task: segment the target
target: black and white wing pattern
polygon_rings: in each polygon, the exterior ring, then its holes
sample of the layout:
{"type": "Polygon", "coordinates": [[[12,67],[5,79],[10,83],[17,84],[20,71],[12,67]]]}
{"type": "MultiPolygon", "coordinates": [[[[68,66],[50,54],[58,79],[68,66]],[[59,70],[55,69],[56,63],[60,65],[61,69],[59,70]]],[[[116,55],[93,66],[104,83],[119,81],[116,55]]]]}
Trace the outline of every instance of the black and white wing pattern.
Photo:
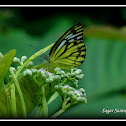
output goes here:
{"type": "Polygon", "coordinates": [[[85,58],[86,54],[86,49],[85,45],[83,41],[83,36],[84,32],[83,25],[80,23],[77,24],[72,27],[59,38],[59,39],[54,45],[51,50],[49,54],[50,56],[50,62],[54,64],[54,66],[66,69],[75,68],[82,64],[85,58]]]}

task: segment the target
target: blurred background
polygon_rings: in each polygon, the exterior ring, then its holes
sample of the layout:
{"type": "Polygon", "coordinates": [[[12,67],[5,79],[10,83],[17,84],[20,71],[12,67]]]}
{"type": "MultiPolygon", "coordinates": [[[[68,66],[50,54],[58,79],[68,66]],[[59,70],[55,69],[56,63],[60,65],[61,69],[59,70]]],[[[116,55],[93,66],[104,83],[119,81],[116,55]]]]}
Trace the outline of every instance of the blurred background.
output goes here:
{"type": "MultiPolygon", "coordinates": [[[[103,109],[126,109],[126,8],[114,7],[36,7],[4,8],[0,7],[0,51],[4,54],[13,49],[17,50],[16,56],[20,58],[21,56],[25,55],[29,57],[39,50],[57,41],[61,35],[65,32],[71,27],[77,23],[83,23],[85,32],[84,35],[84,41],[86,45],[87,49],[87,53],[86,58],[84,62],[80,67],[82,69],[85,76],[84,79],[79,81],[79,88],[83,87],[86,91],[88,103],[86,104],[79,104],[72,107],[62,114],[59,118],[126,118],[126,114],[121,112],[117,113],[111,113],[107,114],[102,112],[103,109]],[[28,45],[31,44],[34,48],[28,45]]],[[[50,115],[57,111],[61,106],[61,99],[57,98],[54,102],[49,105],[49,113],[50,115]]],[[[40,57],[34,61],[34,64],[41,64],[40,57]]],[[[50,53],[48,51],[46,54],[50,53]]]]}

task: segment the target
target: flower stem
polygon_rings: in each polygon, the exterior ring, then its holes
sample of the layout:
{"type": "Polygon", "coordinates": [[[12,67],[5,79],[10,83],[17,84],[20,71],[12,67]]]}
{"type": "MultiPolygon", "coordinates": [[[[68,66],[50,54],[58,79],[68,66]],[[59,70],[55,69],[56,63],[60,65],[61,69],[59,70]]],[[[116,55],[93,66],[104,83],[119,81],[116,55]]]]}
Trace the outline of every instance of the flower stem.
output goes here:
{"type": "Polygon", "coordinates": [[[43,107],[41,106],[40,105],[34,117],[37,118],[41,118],[43,114],[43,107]]]}
{"type": "Polygon", "coordinates": [[[14,83],[12,83],[10,84],[11,92],[11,107],[12,117],[15,118],[17,117],[17,113],[16,104],[16,100],[15,91],[15,87],[14,83]]]}
{"type": "Polygon", "coordinates": [[[49,104],[59,96],[59,93],[57,92],[55,92],[50,98],[48,102],[48,104],[49,104]]]}
{"type": "Polygon", "coordinates": [[[55,118],[62,114],[62,113],[66,111],[64,109],[60,109],[60,110],[50,117],[51,118],[55,118]]]}
{"type": "Polygon", "coordinates": [[[62,108],[65,108],[66,105],[70,99],[69,97],[66,99],[65,99],[62,105],[62,108]]]}
{"type": "Polygon", "coordinates": [[[43,111],[43,116],[44,118],[48,118],[48,106],[45,95],[45,86],[43,84],[41,88],[42,96],[42,105],[43,109],[42,107],[43,111]]]}
{"type": "Polygon", "coordinates": [[[73,104],[69,103],[67,104],[68,100],[69,100],[69,98],[68,99],[66,99],[66,101],[63,102],[62,108],[60,110],[50,117],[50,118],[55,118],[58,117],[60,115],[64,112],[73,104]],[[67,104],[67,105],[66,104],[67,104]]]}
{"type": "MultiPolygon", "coordinates": [[[[42,117],[43,113],[43,106],[42,105],[40,106],[39,107],[35,115],[35,118],[39,118],[42,117]]],[[[58,92],[55,92],[50,98],[48,102],[47,104],[46,102],[47,105],[51,103],[54,99],[56,99],[59,94],[58,92]]],[[[41,101],[43,102],[43,100],[41,101]]],[[[44,104],[45,103],[43,103],[43,104],[44,104]]],[[[46,106],[46,108],[47,108],[47,107],[46,106]]]]}
{"type": "Polygon", "coordinates": [[[63,82],[60,83],[60,85],[64,85],[68,80],[66,77],[63,81],[63,82]]]}
{"type": "MultiPolygon", "coordinates": [[[[23,117],[27,117],[27,114],[24,100],[22,92],[19,84],[16,76],[14,72],[12,71],[14,70],[9,69],[9,71],[11,74],[15,83],[17,90],[19,94],[19,97],[21,101],[21,104],[23,112],[23,117]]],[[[14,98],[14,92],[13,90],[12,97],[13,95],[12,99],[14,100],[13,96],[14,98]]],[[[16,101],[16,98],[15,99],[16,101]]],[[[14,102],[14,101],[13,100],[13,102],[14,102]]]]}

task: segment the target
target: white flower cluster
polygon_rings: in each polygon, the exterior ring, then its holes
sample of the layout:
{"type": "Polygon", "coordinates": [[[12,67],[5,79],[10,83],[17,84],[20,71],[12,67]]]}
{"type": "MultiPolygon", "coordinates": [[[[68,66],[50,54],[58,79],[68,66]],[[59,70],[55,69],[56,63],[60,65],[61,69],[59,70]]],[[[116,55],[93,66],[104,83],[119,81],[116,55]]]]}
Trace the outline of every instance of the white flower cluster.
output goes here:
{"type": "Polygon", "coordinates": [[[75,104],[74,103],[82,102],[83,103],[87,103],[86,94],[84,89],[82,88],[81,88],[77,90],[75,88],[71,87],[68,85],[63,85],[65,86],[60,85],[56,85],[54,86],[55,90],[62,96],[67,97],[69,97],[71,101],[71,103],[75,104]]]}
{"type": "MultiPolygon", "coordinates": [[[[20,59],[16,57],[14,57],[13,61],[14,63],[18,63],[20,66],[17,67],[17,71],[19,69],[22,64],[23,66],[23,63],[27,60],[27,56],[22,56],[21,59],[20,59]]],[[[25,67],[25,69],[30,68],[33,66],[33,62],[31,60],[25,67]]]]}
{"type": "Polygon", "coordinates": [[[57,67],[56,69],[55,67],[54,73],[55,73],[59,75],[63,78],[67,77],[68,79],[69,80],[73,82],[75,88],[78,88],[78,81],[79,79],[83,79],[84,75],[83,73],[82,75],[82,70],[81,69],[73,68],[75,69],[70,69],[70,70],[66,72],[57,67]]]}
{"type": "Polygon", "coordinates": [[[13,62],[17,63],[24,62],[28,59],[27,58],[26,56],[22,56],[20,61],[20,59],[19,58],[15,57],[14,56],[13,62]]]}
{"type": "Polygon", "coordinates": [[[82,70],[81,69],[73,68],[75,69],[70,69],[70,72],[65,73],[65,71],[64,71],[57,67],[58,68],[55,68],[54,72],[59,75],[61,75],[61,77],[75,77],[77,79],[83,79],[84,75],[83,73],[82,75],[82,70]]]}
{"type": "Polygon", "coordinates": [[[23,72],[23,76],[29,77],[34,80],[35,78],[36,82],[39,82],[39,84],[44,84],[51,83],[56,91],[62,96],[65,97],[69,97],[71,101],[71,103],[76,104],[74,103],[82,102],[80,103],[85,103],[87,102],[85,90],[82,88],[78,89],[78,87],[77,83],[78,83],[78,79],[83,79],[81,78],[85,75],[82,74],[82,70],[78,69],[70,69],[69,71],[64,70],[64,71],[58,67],[54,69],[54,73],[49,73],[51,72],[47,71],[43,68],[39,69],[40,70],[34,69],[27,69],[23,72]],[[72,85],[74,87],[71,87],[68,85],[65,84],[68,82],[71,82],[69,81],[73,82],[72,85]],[[65,82],[62,80],[67,79],[67,82],[65,82]],[[76,87],[75,84],[77,85],[77,86],[76,87]]]}
{"type": "Polygon", "coordinates": [[[45,82],[47,83],[58,82],[61,80],[63,80],[63,78],[67,78],[68,80],[72,81],[76,89],[77,87],[78,89],[78,79],[83,79],[81,78],[85,76],[82,74],[82,70],[78,69],[71,69],[69,73],[69,71],[64,71],[57,67],[54,69],[54,73],[49,73],[51,72],[47,71],[43,68],[39,69],[40,70],[34,69],[27,69],[23,72],[23,76],[30,76],[37,79],[38,77],[38,79],[42,78],[44,81],[45,82]]]}
{"type": "Polygon", "coordinates": [[[58,75],[53,74],[55,73],[51,73],[47,71],[43,68],[39,69],[41,70],[33,69],[27,69],[23,72],[23,76],[31,76],[31,78],[33,78],[37,80],[43,79],[41,80],[45,83],[46,81],[46,83],[59,82],[61,79],[62,78],[58,75]]]}

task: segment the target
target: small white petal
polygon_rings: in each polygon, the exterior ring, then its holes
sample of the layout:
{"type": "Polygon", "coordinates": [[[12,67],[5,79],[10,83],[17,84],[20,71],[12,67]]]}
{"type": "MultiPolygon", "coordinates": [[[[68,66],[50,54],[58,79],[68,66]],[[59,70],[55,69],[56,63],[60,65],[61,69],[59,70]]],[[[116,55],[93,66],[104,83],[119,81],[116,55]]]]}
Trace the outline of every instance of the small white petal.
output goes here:
{"type": "Polygon", "coordinates": [[[10,69],[14,72],[17,70],[13,67],[10,67],[10,69]]]}
{"type": "Polygon", "coordinates": [[[32,75],[32,72],[28,69],[25,70],[25,71],[27,75],[32,75]]]}
{"type": "Polygon", "coordinates": [[[58,67],[57,67],[53,70],[55,71],[59,71],[62,70],[58,67]]]}
{"type": "Polygon", "coordinates": [[[26,56],[22,56],[21,58],[21,62],[23,62],[27,60],[27,57],[26,56]]]}
{"type": "Polygon", "coordinates": [[[14,57],[13,62],[15,62],[19,63],[20,61],[20,59],[16,57],[14,57]]]}
{"type": "Polygon", "coordinates": [[[39,71],[36,69],[31,69],[31,70],[33,73],[37,73],[39,71]]]}

